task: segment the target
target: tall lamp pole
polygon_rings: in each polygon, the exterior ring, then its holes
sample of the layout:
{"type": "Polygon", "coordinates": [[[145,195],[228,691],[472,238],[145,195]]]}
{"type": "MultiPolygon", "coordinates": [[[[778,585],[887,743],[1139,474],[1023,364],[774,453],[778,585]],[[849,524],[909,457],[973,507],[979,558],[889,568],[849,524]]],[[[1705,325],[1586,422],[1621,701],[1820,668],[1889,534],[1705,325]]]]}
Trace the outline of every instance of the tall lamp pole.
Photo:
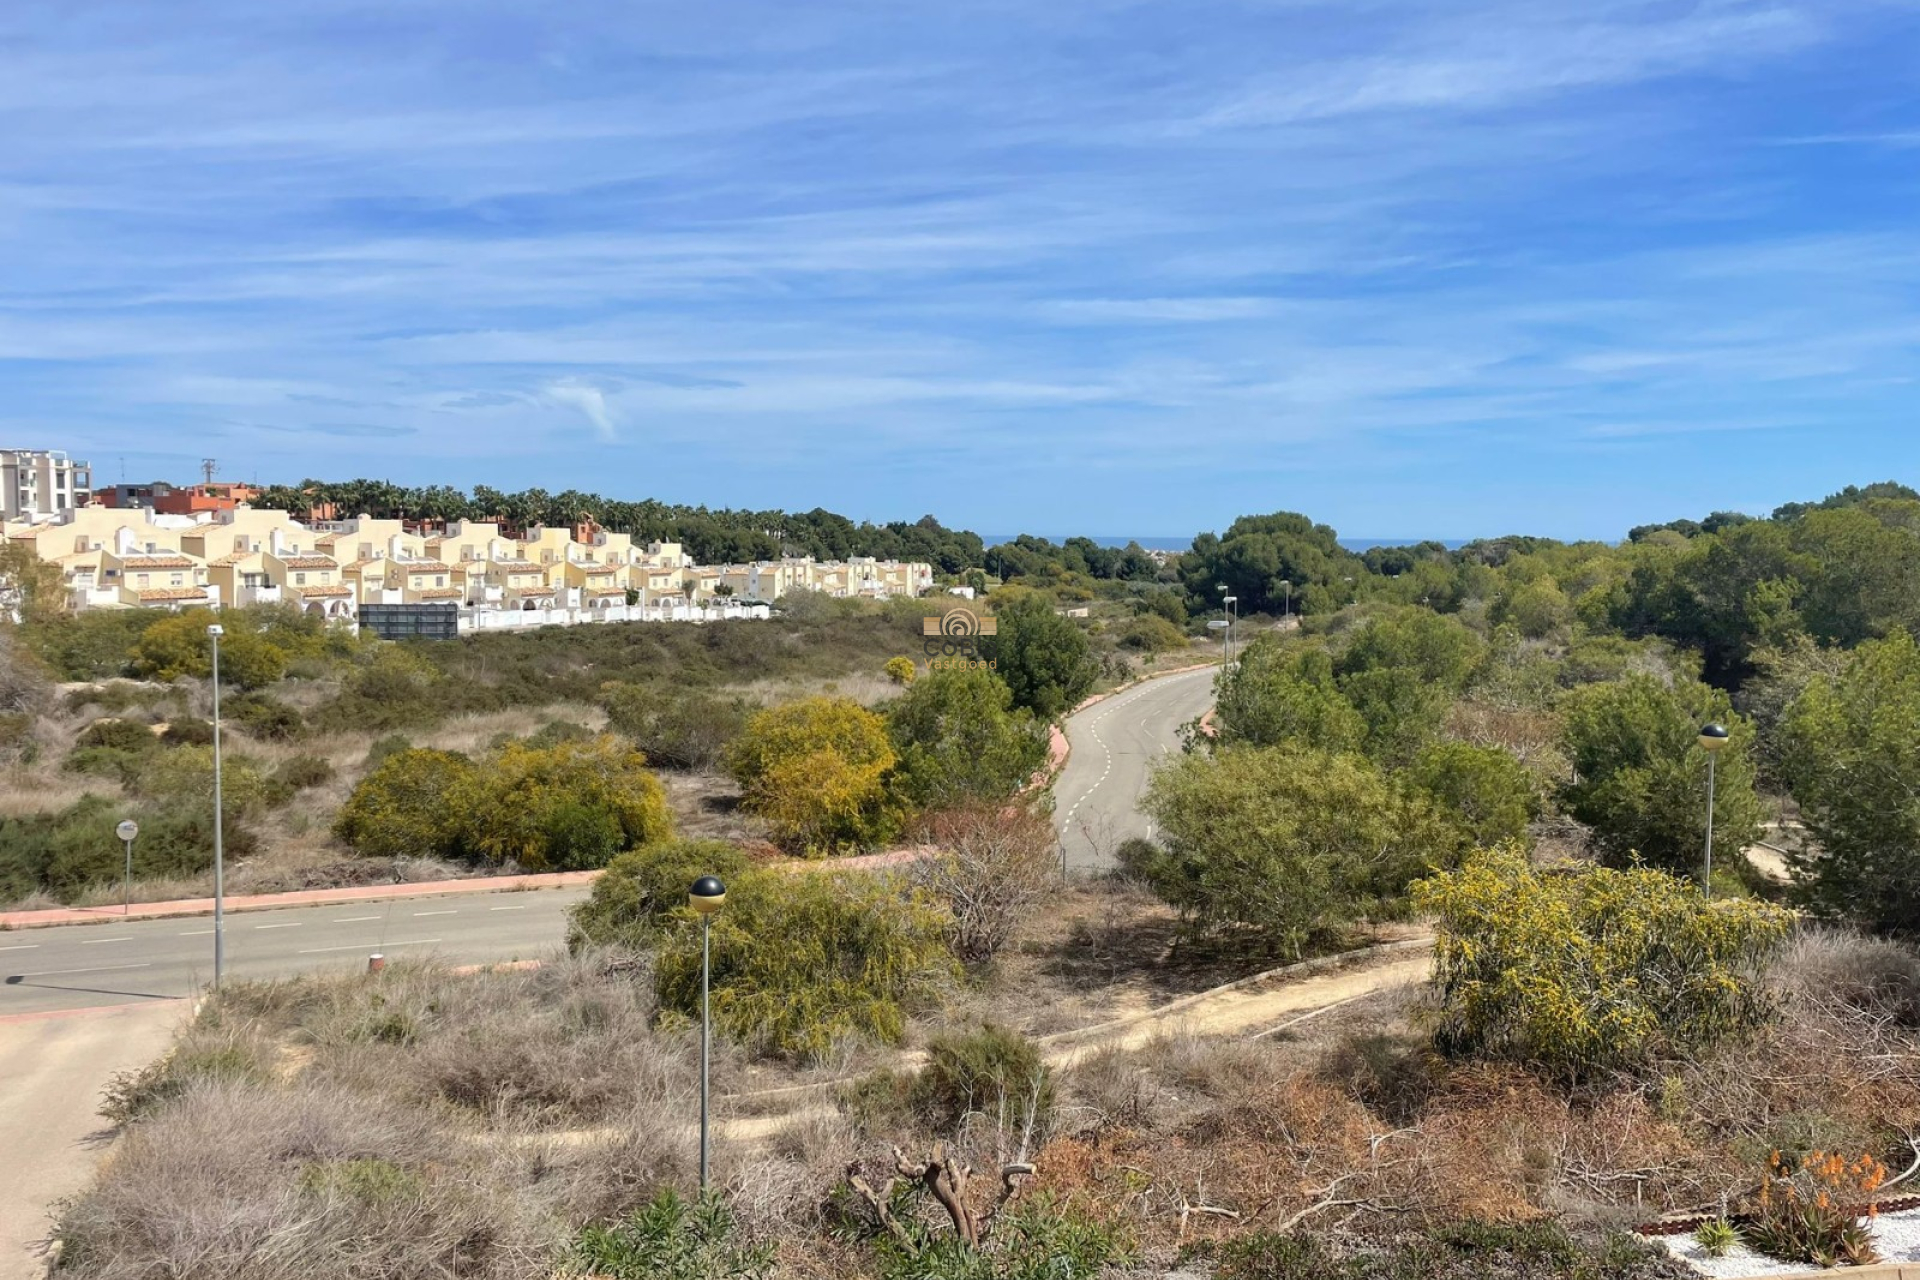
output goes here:
{"type": "Polygon", "coordinates": [[[214,988],[220,988],[224,970],[224,871],[219,643],[225,632],[222,626],[214,624],[207,628],[212,650],[212,716],[214,781],[213,790],[214,820],[213,835],[214,861],[214,988]]]}
{"type": "Polygon", "coordinates": [[[128,819],[118,823],[115,830],[117,836],[123,841],[125,852],[125,866],[123,886],[123,915],[130,915],[130,908],[133,842],[138,835],[138,826],[135,821],[128,819]]]}
{"type": "Polygon", "coordinates": [[[1283,593],[1283,621],[1290,616],[1290,604],[1291,584],[1290,580],[1283,580],[1278,584],[1283,593]]]}
{"type": "Polygon", "coordinates": [[[1231,666],[1232,659],[1231,652],[1237,618],[1237,596],[1229,595],[1224,598],[1224,604],[1226,608],[1228,625],[1227,630],[1228,649],[1227,658],[1227,665],[1231,666]]]}
{"type": "Polygon", "coordinates": [[[709,1094],[711,1030],[710,999],[711,920],[724,907],[725,895],[724,884],[716,877],[703,875],[692,883],[689,893],[689,905],[702,919],[702,1013],[700,1093],[699,1184],[703,1194],[708,1190],[710,1178],[710,1127],[709,1094]]]}
{"type": "Polygon", "coordinates": [[[1716,771],[1717,754],[1729,743],[1729,733],[1725,725],[1710,723],[1701,728],[1698,741],[1708,756],[1709,768],[1707,799],[1706,840],[1703,864],[1703,897],[1710,897],[1711,887],[1716,771]]]}

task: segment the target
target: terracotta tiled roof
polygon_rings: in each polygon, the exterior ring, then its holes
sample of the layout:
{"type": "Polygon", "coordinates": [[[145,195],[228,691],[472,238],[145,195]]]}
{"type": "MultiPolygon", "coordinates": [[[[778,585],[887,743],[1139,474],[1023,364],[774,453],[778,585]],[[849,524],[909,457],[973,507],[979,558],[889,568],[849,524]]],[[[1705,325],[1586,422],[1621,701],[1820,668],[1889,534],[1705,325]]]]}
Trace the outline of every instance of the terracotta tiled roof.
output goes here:
{"type": "Polygon", "coordinates": [[[124,557],[123,562],[124,566],[130,569],[154,569],[191,568],[196,562],[183,555],[172,555],[156,554],[124,557]]]}
{"type": "Polygon", "coordinates": [[[422,599],[460,599],[464,593],[458,588],[437,588],[421,591],[419,594],[422,599]]]}
{"type": "Polygon", "coordinates": [[[353,589],[345,585],[335,586],[296,587],[291,588],[295,593],[304,597],[323,597],[350,596],[353,589]]]}
{"type": "Polygon", "coordinates": [[[255,552],[236,552],[215,559],[208,562],[209,566],[228,566],[237,564],[259,553],[255,552]]]}
{"type": "Polygon", "coordinates": [[[206,589],[197,587],[179,587],[177,588],[145,589],[137,591],[137,597],[143,602],[150,602],[185,600],[203,600],[207,598],[206,589]]]}
{"type": "Polygon", "coordinates": [[[550,596],[556,593],[553,587],[539,587],[537,588],[518,588],[518,594],[522,596],[550,596]]]}
{"type": "Polygon", "coordinates": [[[613,588],[609,589],[589,589],[586,594],[592,597],[598,598],[612,596],[623,596],[627,593],[625,588],[613,588]]]}
{"type": "Polygon", "coordinates": [[[335,559],[329,556],[305,555],[288,555],[280,558],[287,567],[297,569],[329,569],[339,567],[335,559]]]}
{"type": "Polygon", "coordinates": [[[449,572],[449,565],[445,563],[436,561],[404,561],[397,560],[389,562],[402,567],[406,573],[444,573],[449,572]]]}
{"type": "Polygon", "coordinates": [[[492,564],[502,569],[514,572],[537,571],[542,570],[544,566],[529,561],[509,560],[507,561],[493,561],[492,564]]]}
{"type": "Polygon", "coordinates": [[[372,565],[384,565],[386,561],[375,558],[359,559],[347,563],[341,567],[345,570],[360,570],[372,565]]]}

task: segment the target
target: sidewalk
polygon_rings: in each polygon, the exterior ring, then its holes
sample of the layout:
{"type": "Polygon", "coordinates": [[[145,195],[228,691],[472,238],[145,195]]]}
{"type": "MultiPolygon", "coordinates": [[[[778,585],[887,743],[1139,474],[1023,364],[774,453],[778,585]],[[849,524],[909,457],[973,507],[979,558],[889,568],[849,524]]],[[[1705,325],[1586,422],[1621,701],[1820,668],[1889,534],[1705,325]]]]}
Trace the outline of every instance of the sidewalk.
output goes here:
{"type": "MultiPolygon", "coordinates": [[[[501,876],[252,895],[228,895],[223,904],[228,913],[419,897],[530,891],[588,886],[600,874],[598,870],[501,876]]],[[[211,897],[133,904],[128,912],[117,906],[0,912],[0,931],[78,924],[103,924],[126,920],[211,915],[215,906],[211,897]]],[[[811,860],[791,859],[773,864],[794,872],[873,869],[915,861],[927,853],[923,848],[904,848],[855,857],[811,860]]]]}

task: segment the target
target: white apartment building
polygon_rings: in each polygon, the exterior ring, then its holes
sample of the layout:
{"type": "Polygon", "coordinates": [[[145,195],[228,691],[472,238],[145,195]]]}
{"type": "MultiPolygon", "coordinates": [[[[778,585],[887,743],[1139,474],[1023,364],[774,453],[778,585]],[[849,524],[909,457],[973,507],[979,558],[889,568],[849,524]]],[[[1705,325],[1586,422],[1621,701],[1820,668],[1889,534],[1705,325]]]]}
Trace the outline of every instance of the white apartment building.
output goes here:
{"type": "Polygon", "coordinates": [[[11,520],[51,517],[86,505],[91,498],[92,482],[90,464],[71,460],[63,450],[0,450],[0,519],[11,520]]]}

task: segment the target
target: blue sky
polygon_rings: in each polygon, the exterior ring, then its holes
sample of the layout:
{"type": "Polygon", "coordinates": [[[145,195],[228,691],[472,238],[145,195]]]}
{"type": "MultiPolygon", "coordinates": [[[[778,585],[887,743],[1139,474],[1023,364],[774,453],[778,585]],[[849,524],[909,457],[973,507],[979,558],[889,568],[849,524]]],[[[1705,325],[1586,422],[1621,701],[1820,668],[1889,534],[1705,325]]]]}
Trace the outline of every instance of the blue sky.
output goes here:
{"type": "Polygon", "coordinates": [[[1819,496],[1848,482],[1920,477],[1914,410],[1920,341],[1920,3],[1910,0],[1562,4],[1536,0],[1012,0],[506,4],[483,0],[14,3],[0,14],[0,419],[12,444],[68,448],[94,461],[98,479],[189,478],[205,454],[231,479],[374,476],[911,518],[928,511],[977,530],[1186,535],[1249,511],[1298,508],[1358,536],[1619,535],[1632,523],[1819,496]]]}

